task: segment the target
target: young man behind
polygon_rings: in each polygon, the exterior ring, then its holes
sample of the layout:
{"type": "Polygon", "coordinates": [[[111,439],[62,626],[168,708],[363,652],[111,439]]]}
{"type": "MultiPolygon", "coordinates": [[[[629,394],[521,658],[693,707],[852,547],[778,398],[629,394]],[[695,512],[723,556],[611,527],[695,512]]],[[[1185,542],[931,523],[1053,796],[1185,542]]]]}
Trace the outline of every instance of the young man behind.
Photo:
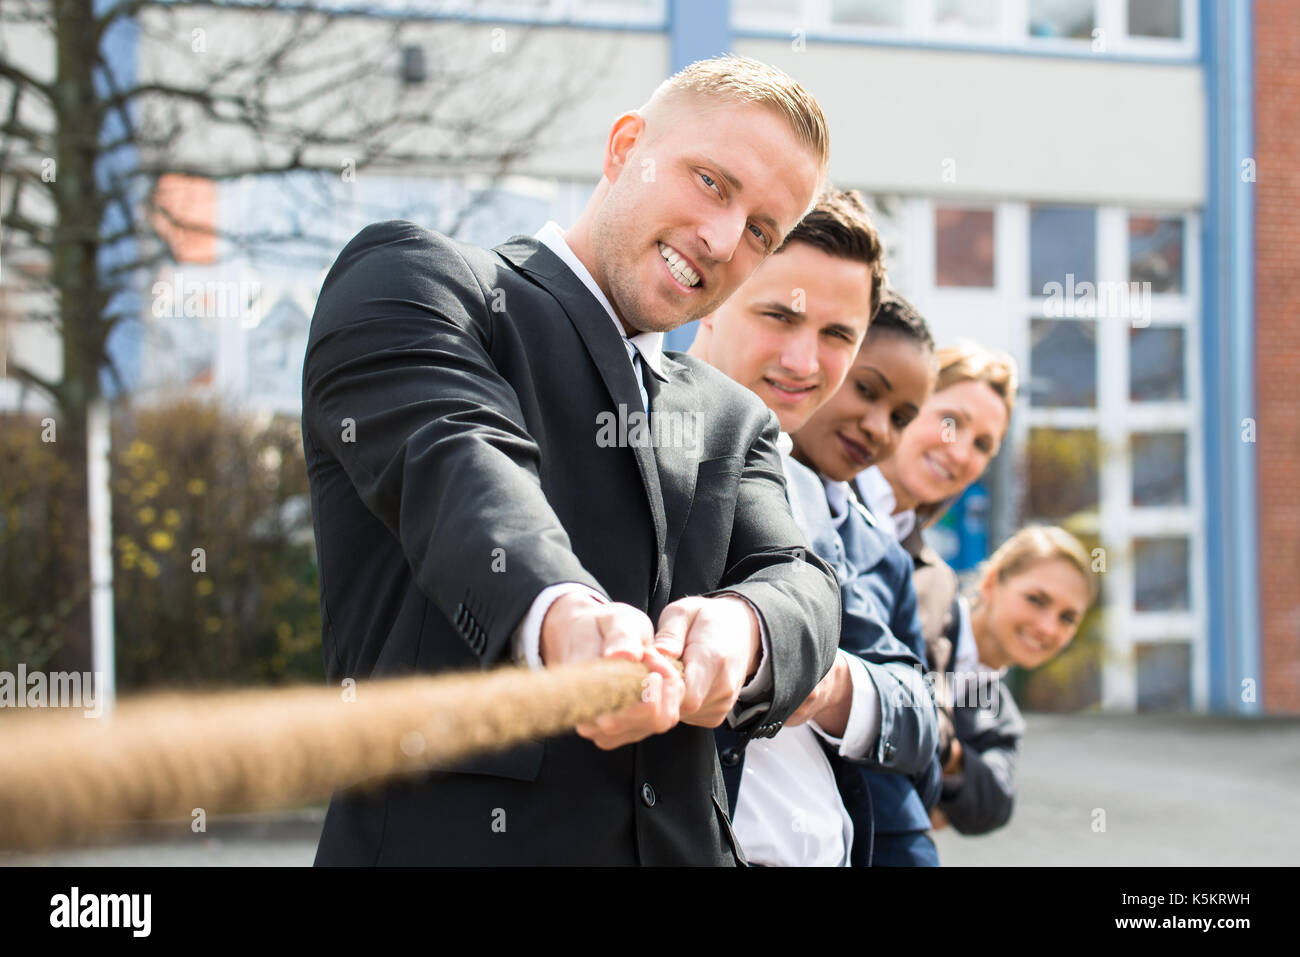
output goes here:
{"type": "Polygon", "coordinates": [[[938,721],[921,677],[919,659],[888,630],[866,579],[871,569],[856,569],[847,561],[841,534],[849,515],[831,516],[821,479],[788,456],[788,436],[842,385],[880,299],[884,276],[881,242],[857,192],[828,190],[781,247],[718,310],[703,319],[689,354],[702,358],[761,397],[778,419],[783,433],[783,460],[792,510],[817,554],[835,568],[841,585],[842,615],[839,652],[832,669],[780,732],[766,740],[725,728],[716,732],[736,829],[750,862],[770,866],[866,864],[871,849],[871,807],[857,766],[909,775],[926,767],[934,750],[938,721]]]}

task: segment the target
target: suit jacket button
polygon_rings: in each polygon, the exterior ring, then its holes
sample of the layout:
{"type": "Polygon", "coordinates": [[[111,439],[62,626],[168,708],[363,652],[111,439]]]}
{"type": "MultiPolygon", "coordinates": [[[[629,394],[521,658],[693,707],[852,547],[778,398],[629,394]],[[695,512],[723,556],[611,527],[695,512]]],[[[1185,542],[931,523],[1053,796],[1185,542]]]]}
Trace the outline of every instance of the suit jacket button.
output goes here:
{"type": "Polygon", "coordinates": [[[888,742],[886,742],[884,746],[883,753],[885,760],[891,760],[894,756],[896,752],[895,746],[888,742]]]}
{"type": "Polygon", "coordinates": [[[647,782],[641,786],[641,797],[644,804],[648,807],[653,807],[657,800],[655,792],[650,784],[647,782]]]}
{"type": "Polygon", "coordinates": [[[736,747],[732,746],[727,748],[721,753],[720,758],[722,765],[726,767],[735,767],[740,763],[741,755],[739,751],[736,747]]]}

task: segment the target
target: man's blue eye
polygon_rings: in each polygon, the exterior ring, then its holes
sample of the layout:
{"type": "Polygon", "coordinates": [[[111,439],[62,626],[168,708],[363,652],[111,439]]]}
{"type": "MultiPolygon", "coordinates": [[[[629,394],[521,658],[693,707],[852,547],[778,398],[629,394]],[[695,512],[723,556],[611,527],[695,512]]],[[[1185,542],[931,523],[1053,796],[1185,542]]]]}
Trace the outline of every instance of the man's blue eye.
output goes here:
{"type": "Polygon", "coordinates": [[[768,239],[759,227],[752,224],[749,227],[756,237],[762,242],[764,246],[768,246],[768,239]]]}
{"type": "Polygon", "coordinates": [[[716,183],[708,174],[702,173],[700,175],[705,184],[711,188],[716,188],[716,183]]]}

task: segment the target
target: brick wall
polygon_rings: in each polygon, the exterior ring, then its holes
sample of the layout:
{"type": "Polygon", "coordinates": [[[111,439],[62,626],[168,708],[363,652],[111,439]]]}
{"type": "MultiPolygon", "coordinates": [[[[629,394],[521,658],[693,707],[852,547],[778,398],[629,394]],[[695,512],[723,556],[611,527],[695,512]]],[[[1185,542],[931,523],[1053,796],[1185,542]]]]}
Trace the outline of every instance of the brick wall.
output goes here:
{"type": "Polygon", "coordinates": [[[1300,329],[1300,4],[1283,0],[1259,0],[1254,5],[1256,162],[1256,392],[1258,432],[1258,460],[1263,680],[1261,702],[1269,713],[1300,713],[1300,329]]]}

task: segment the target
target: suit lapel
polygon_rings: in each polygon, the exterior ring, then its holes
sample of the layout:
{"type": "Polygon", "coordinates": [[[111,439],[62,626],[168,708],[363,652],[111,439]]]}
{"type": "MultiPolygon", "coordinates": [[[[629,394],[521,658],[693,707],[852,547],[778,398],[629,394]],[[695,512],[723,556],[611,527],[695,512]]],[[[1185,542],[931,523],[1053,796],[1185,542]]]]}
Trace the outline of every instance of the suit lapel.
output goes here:
{"type": "MultiPolygon", "coordinates": [[[[538,239],[519,236],[496,248],[496,252],[518,268],[536,278],[541,286],[557,301],[578,333],[614,404],[614,410],[620,417],[643,412],[642,400],[634,372],[622,339],[605,309],[567,265],[538,239]]],[[[658,559],[654,592],[662,588],[667,551],[667,522],[654,450],[648,445],[632,445],[653,521],[658,559]]],[[[592,437],[595,442],[596,424],[592,422],[592,437]]],[[[646,379],[654,379],[653,373],[646,370],[646,379]]]]}
{"type": "Polygon", "coordinates": [[[674,559],[694,497],[702,438],[697,389],[690,368],[664,355],[661,364],[668,381],[659,381],[652,372],[647,371],[646,378],[651,410],[660,444],[655,454],[659,483],[667,518],[665,547],[660,556],[660,568],[652,604],[656,611],[665,605],[671,589],[670,562],[674,559]]]}

